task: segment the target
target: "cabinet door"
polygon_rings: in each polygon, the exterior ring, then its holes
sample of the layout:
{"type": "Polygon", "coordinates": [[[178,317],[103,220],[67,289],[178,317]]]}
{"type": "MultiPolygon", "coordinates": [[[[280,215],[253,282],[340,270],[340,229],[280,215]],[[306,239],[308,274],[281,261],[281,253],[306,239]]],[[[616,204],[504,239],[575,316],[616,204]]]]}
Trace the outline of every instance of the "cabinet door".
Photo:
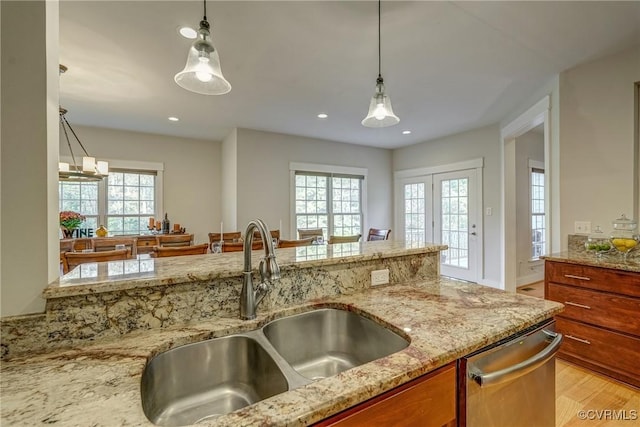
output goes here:
{"type": "Polygon", "coordinates": [[[383,426],[388,427],[429,427],[454,426],[456,419],[456,373],[455,364],[450,364],[379,396],[321,422],[315,426],[356,427],[383,426]]]}

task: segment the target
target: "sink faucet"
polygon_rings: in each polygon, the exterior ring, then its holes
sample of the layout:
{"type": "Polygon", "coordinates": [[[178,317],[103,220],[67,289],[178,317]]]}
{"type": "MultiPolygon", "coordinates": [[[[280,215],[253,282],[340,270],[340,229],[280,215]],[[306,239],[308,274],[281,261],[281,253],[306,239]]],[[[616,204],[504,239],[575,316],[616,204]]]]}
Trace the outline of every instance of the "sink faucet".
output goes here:
{"type": "Polygon", "coordinates": [[[280,271],[277,263],[271,235],[269,229],[263,221],[258,218],[249,222],[245,232],[245,236],[243,248],[244,256],[243,285],[240,297],[240,319],[247,320],[256,318],[256,308],[270,289],[269,286],[273,280],[280,280],[280,271]],[[261,282],[254,291],[251,262],[253,235],[255,230],[259,230],[265,251],[265,256],[261,261],[259,267],[261,282]]]}

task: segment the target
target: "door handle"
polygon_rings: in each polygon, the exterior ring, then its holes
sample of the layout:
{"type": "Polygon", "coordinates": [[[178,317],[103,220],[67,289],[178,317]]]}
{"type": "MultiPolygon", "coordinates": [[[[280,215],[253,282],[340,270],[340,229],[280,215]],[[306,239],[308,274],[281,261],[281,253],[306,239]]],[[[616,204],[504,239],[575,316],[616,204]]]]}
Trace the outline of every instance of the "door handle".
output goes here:
{"type": "Polygon", "coordinates": [[[470,234],[474,236],[478,235],[477,234],[476,232],[471,232],[470,234]]]}

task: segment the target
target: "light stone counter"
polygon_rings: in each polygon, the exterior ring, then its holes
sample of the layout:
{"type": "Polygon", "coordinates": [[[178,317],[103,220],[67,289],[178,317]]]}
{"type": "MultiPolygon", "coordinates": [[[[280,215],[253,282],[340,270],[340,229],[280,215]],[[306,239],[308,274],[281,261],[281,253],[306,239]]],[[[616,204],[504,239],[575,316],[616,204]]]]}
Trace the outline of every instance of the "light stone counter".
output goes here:
{"type": "Polygon", "coordinates": [[[347,295],[336,295],[269,312],[259,308],[257,321],[246,321],[230,318],[213,318],[200,322],[132,332],[112,339],[32,356],[17,356],[2,362],[1,391],[1,425],[14,426],[53,424],[64,426],[151,426],[144,414],[140,402],[140,377],[146,362],[153,355],[179,345],[256,328],[275,318],[321,306],[342,308],[363,313],[390,326],[410,339],[412,343],[402,351],[297,389],[277,395],[227,415],[199,424],[214,426],[302,426],[311,424],[397,386],[447,363],[550,317],[559,312],[562,306],[554,302],[526,296],[507,293],[487,287],[444,279],[433,278],[367,289],[347,295]]]}
{"type": "Polygon", "coordinates": [[[636,256],[628,256],[626,260],[621,254],[613,252],[614,253],[599,256],[595,254],[582,251],[574,251],[570,250],[565,252],[548,255],[541,257],[546,260],[554,261],[605,268],[631,272],[640,272],[640,258],[636,256]]]}

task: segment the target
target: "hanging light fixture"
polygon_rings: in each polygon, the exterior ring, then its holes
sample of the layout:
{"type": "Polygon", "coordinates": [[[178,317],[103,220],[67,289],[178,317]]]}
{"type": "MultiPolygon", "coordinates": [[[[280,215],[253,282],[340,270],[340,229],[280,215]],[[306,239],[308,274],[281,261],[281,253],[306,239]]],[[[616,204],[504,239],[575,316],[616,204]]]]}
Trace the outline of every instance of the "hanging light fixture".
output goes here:
{"type": "Polygon", "coordinates": [[[187,61],[184,69],[175,75],[174,79],[177,84],[183,88],[190,91],[206,95],[220,95],[228,93],[231,89],[231,85],[224,77],[221,70],[219,55],[211,40],[210,31],[210,26],[206,17],[206,0],[204,0],[204,15],[197,33],[197,37],[191,46],[188,55],[187,61]]]}
{"type": "MultiPolygon", "coordinates": [[[[60,125],[68,146],[73,165],[66,162],[59,162],[59,180],[66,181],[99,181],[108,175],[109,170],[107,161],[98,161],[93,157],[90,156],[84,146],[71,126],[65,116],[67,110],[59,106],[60,125]],[[86,156],[82,156],[82,163],[80,167],[77,162],[74,154],[69,136],[69,132],[74,137],[86,156]]],[[[67,71],[67,67],[59,63],[59,73],[60,75],[67,71]]]]}
{"type": "Polygon", "coordinates": [[[376,87],[375,92],[371,100],[367,116],[361,122],[363,126],[368,127],[375,127],[375,128],[392,126],[398,124],[400,119],[394,114],[389,96],[385,94],[384,82],[381,73],[381,0],[378,0],[378,69],[379,73],[376,82],[376,87]]]}
{"type": "Polygon", "coordinates": [[[109,170],[108,161],[98,161],[93,157],[90,156],[84,146],[71,126],[65,116],[68,111],[60,106],[59,110],[61,127],[68,146],[73,164],[71,165],[66,162],[59,162],[59,180],[64,181],[74,181],[78,182],[99,181],[108,176],[109,170]],[[69,132],[73,136],[81,148],[84,154],[81,165],[77,163],[76,157],[73,151],[69,136],[69,132]]]}

